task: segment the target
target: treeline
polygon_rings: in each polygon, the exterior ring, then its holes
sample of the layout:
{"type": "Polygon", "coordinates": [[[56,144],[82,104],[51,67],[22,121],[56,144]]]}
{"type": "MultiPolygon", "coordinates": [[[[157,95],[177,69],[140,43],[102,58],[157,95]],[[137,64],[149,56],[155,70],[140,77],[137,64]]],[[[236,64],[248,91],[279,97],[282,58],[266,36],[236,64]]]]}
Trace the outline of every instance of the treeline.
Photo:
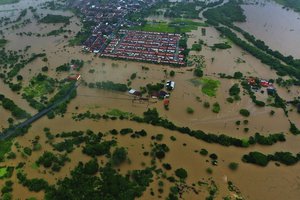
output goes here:
{"type": "MultiPolygon", "coordinates": [[[[271,134],[267,136],[263,136],[259,133],[256,133],[255,136],[250,136],[249,138],[241,139],[231,137],[224,134],[218,135],[211,133],[206,133],[200,130],[192,130],[187,127],[181,127],[177,126],[169,120],[161,118],[159,114],[155,108],[153,109],[149,109],[143,113],[143,117],[134,116],[129,119],[139,123],[147,123],[155,126],[159,126],[173,131],[177,131],[181,133],[186,134],[197,139],[205,141],[209,143],[216,143],[225,146],[247,147],[251,145],[257,144],[266,145],[270,145],[274,144],[278,142],[285,142],[285,135],[282,133],[271,134]]],[[[74,120],[82,120],[86,118],[98,120],[102,118],[105,119],[109,119],[116,120],[116,117],[110,117],[106,115],[94,114],[89,113],[91,112],[87,112],[73,117],[74,120]]],[[[125,117],[120,116],[119,119],[125,119],[125,117]]]]}
{"type": "Polygon", "coordinates": [[[282,64],[279,60],[266,53],[265,53],[256,47],[253,46],[241,39],[233,32],[228,28],[224,27],[216,27],[217,30],[227,37],[232,41],[239,46],[244,50],[248,52],[252,55],[258,59],[263,63],[270,66],[272,70],[273,69],[276,70],[278,75],[282,76],[289,75],[298,79],[300,79],[300,70],[298,70],[291,66],[282,64]]]}
{"type": "Polygon", "coordinates": [[[46,55],[45,53],[41,53],[39,54],[32,54],[32,55],[29,59],[25,60],[22,60],[18,63],[13,66],[12,70],[8,72],[8,75],[7,73],[8,78],[12,78],[18,74],[20,70],[26,66],[28,64],[36,59],[40,57],[45,57],[46,55]]]}
{"type": "Polygon", "coordinates": [[[60,15],[56,15],[48,14],[47,15],[38,21],[41,23],[64,23],[66,24],[70,23],[70,17],[60,15]]]}
{"type": "Polygon", "coordinates": [[[11,99],[7,98],[2,94],[0,94],[0,100],[2,103],[3,108],[4,108],[10,111],[12,115],[13,116],[17,119],[24,119],[30,117],[30,114],[29,114],[24,110],[17,106],[11,99]]]}
{"type": "Polygon", "coordinates": [[[129,90],[129,89],[126,84],[116,83],[115,83],[111,81],[101,81],[103,82],[89,83],[87,84],[89,88],[96,88],[106,90],[110,90],[124,92],[129,90]]]}
{"type": "Polygon", "coordinates": [[[270,161],[280,162],[281,163],[287,165],[293,165],[297,163],[300,159],[300,153],[294,156],[292,153],[288,152],[277,152],[273,154],[266,155],[262,153],[258,152],[250,152],[250,153],[243,156],[242,160],[245,162],[255,164],[261,166],[267,166],[270,161]]]}
{"type": "Polygon", "coordinates": [[[300,64],[300,60],[296,60],[291,56],[286,56],[282,55],[279,51],[275,51],[269,48],[264,42],[260,40],[256,40],[254,36],[246,32],[233,24],[233,22],[244,22],[246,18],[241,7],[239,2],[235,0],[232,0],[222,6],[208,10],[203,13],[203,16],[207,18],[207,23],[216,26],[217,30],[227,37],[240,47],[245,50],[265,64],[271,66],[271,69],[275,69],[278,75],[282,76],[289,75],[296,78],[300,81],[300,69],[299,71],[300,64]],[[255,45],[255,47],[246,42],[241,39],[234,33],[228,28],[224,27],[219,27],[219,23],[227,26],[239,32],[250,42],[255,45]],[[284,61],[287,65],[282,64],[279,60],[284,61]]]}

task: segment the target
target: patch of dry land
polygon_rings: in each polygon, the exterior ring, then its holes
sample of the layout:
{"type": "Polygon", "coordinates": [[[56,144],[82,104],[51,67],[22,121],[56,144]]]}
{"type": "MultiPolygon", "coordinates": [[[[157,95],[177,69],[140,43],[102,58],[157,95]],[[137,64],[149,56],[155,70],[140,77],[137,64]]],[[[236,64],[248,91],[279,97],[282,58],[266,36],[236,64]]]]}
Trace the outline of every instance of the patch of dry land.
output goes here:
{"type": "MultiPolygon", "coordinates": [[[[271,68],[224,36],[212,26],[201,26],[187,33],[187,48],[192,49],[189,53],[186,67],[175,67],[164,65],[101,58],[96,54],[83,52],[81,46],[69,46],[69,42],[81,29],[81,21],[70,11],[51,10],[45,6],[44,1],[34,1],[35,8],[29,8],[31,0],[24,0],[13,6],[5,5],[0,15],[9,19],[0,19],[1,38],[6,40],[0,51],[0,119],[1,137],[10,132],[9,127],[13,127],[63,98],[70,91],[67,101],[63,101],[46,115],[21,130],[10,129],[22,134],[0,140],[0,179],[1,199],[170,199],[209,199],[296,200],[300,197],[299,154],[300,115],[297,111],[300,93],[300,87],[293,84],[294,77],[286,76],[281,77],[271,68]],[[42,23],[39,19],[50,13],[65,16],[69,19],[69,23],[42,23]],[[174,89],[167,90],[166,85],[167,79],[176,83],[174,89]],[[275,92],[262,86],[262,80],[268,81],[269,89],[276,88],[275,92]],[[138,91],[137,95],[128,93],[131,88],[138,91]],[[162,91],[170,94],[165,98],[162,91]]],[[[161,16],[148,19],[165,20],[161,16]]]]}

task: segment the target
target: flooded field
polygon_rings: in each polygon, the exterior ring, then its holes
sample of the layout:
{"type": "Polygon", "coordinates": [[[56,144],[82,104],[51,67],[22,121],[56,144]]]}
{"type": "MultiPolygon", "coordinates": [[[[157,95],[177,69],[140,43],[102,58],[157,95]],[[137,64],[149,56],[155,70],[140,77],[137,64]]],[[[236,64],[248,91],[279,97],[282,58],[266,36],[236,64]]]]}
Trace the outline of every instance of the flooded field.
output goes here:
{"type": "MultiPolygon", "coordinates": [[[[201,79],[193,74],[194,66],[178,68],[162,65],[105,59],[91,53],[83,53],[80,46],[74,47],[68,46],[68,42],[81,28],[80,20],[70,12],[54,11],[57,15],[72,16],[71,23],[64,28],[72,31],[65,38],[63,33],[57,36],[19,36],[18,32],[28,32],[46,34],[53,30],[59,29],[62,25],[42,24],[34,20],[31,11],[26,17],[33,21],[20,29],[3,29],[5,37],[9,42],[5,48],[16,52],[29,46],[28,54],[46,52],[47,62],[39,58],[22,68],[19,73],[23,78],[22,84],[27,87],[31,79],[41,72],[54,79],[63,80],[69,76],[69,72],[56,72],[56,67],[68,62],[72,59],[84,60],[84,65],[80,72],[82,82],[77,89],[77,96],[68,105],[64,117],[58,116],[50,120],[46,116],[34,123],[27,134],[13,139],[23,148],[32,146],[32,142],[37,136],[42,147],[37,151],[33,151],[31,156],[24,156],[23,152],[13,144],[12,151],[16,153],[16,159],[5,160],[0,166],[17,166],[21,161],[27,164],[22,168],[30,178],[45,178],[51,185],[65,177],[70,175],[70,171],[76,167],[79,161],[86,162],[92,158],[82,153],[82,145],[69,154],[71,161],[66,163],[58,173],[34,164],[44,151],[54,151],[43,130],[46,126],[55,134],[65,131],[89,130],[105,133],[105,140],[115,138],[118,145],[127,149],[130,163],[124,163],[120,168],[120,174],[126,174],[128,170],[141,169],[151,165],[151,157],[143,155],[145,151],[150,152],[154,141],[152,137],[160,133],[164,136],[161,142],[166,144],[170,150],[162,161],[157,161],[156,165],[161,168],[163,163],[169,163],[173,169],[164,173],[169,176],[174,176],[174,169],[185,168],[189,174],[185,182],[189,185],[197,185],[198,194],[190,190],[184,193],[181,199],[205,199],[210,191],[203,185],[198,187],[197,182],[206,182],[215,181],[218,188],[216,200],[228,195],[234,197],[236,193],[228,189],[228,181],[232,181],[245,199],[261,200],[270,199],[298,199],[300,192],[299,163],[293,166],[277,165],[271,161],[267,167],[260,167],[242,162],[243,155],[253,151],[258,151],[267,154],[282,151],[288,151],[294,154],[300,153],[299,143],[300,138],[289,133],[290,121],[300,128],[300,116],[294,107],[289,105],[288,118],[282,109],[269,106],[257,107],[241,87],[240,80],[220,78],[219,72],[230,76],[239,71],[246,77],[253,76],[268,80],[277,78],[276,72],[232,43],[230,48],[225,50],[211,50],[215,43],[231,42],[224,38],[212,27],[206,27],[206,36],[201,35],[201,27],[187,34],[189,49],[196,41],[204,40],[201,52],[191,51],[189,55],[204,56],[205,65],[203,69],[204,77],[220,81],[215,96],[210,97],[203,93],[201,79]],[[272,133],[284,133],[287,141],[277,143],[271,146],[253,145],[247,148],[222,146],[218,144],[208,143],[185,134],[152,125],[125,120],[88,120],[76,121],[71,118],[76,114],[89,112],[104,114],[108,111],[115,109],[141,116],[149,108],[156,108],[161,117],[167,119],[177,125],[188,127],[193,130],[201,130],[207,133],[224,134],[236,138],[248,138],[258,132],[266,136],[272,133]],[[165,83],[166,79],[176,82],[176,88],[171,92],[169,110],[165,109],[162,100],[149,98],[149,101],[133,101],[133,96],[126,92],[116,92],[88,87],[88,83],[94,83],[104,81],[127,84],[132,88],[139,90],[148,84],[165,83]],[[147,137],[133,139],[128,135],[120,135],[113,136],[106,133],[112,129],[130,128],[137,130],[145,129],[148,133],[147,137]],[[236,82],[241,89],[240,100],[230,103],[226,100],[229,96],[229,90],[236,82]],[[218,156],[218,166],[212,165],[210,158],[198,154],[202,148],[218,156]],[[236,171],[229,170],[228,166],[232,161],[240,164],[236,171]],[[249,117],[244,117],[239,113],[240,109],[247,109],[251,113],[249,117]],[[213,103],[219,103],[220,113],[212,112],[213,103]],[[42,72],[42,66],[48,66],[49,72],[42,72]],[[188,106],[194,110],[192,114],[187,112],[188,106]],[[204,106],[205,102],[210,104],[209,109],[204,106]],[[169,76],[172,69],[176,76],[169,76]],[[170,140],[171,136],[175,137],[176,141],[170,140]],[[130,78],[136,72],[136,78],[130,78]],[[207,173],[209,167],[213,172],[207,173]],[[271,111],[276,113],[270,117],[271,111]],[[237,126],[237,121],[243,122],[237,126]]],[[[300,25],[279,21],[276,27],[272,23],[279,19],[261,16],[266,21],[258,20],[259,12],[266,14],[274,11],[289,12],[270,2],[256,4],[244,5],[247,23],[238,25],[253,34],[258,38],[265,40],[268,45],[285,53],[297,56],[296,41],[299,37],[287,35],[282,40],[280,32],[276,28],[295,35],[300,25]],[[295,26],[293,31],[278,26],[295,26]],[[269,32],[276,34],[271,37],[265,33],[269,32]],[[291,46],[285,45],[291,41],[291,46]]],[[[165,199],[172,185],[169,181],[155,177],[140,199],[165,199]],[[164,193],[157,192],[160,179],[164,182],[164,193]],[[153,196],[151,189],[156,192],[153,196]]],[[[20,94],[14,92],[0,80],[0,93],[13,100],[17,105],[31,114],[37,113],[20,94]]],[[[24,199],[32,197],[44,199],[44,192],[32,192],[18,183],[15,170],[11,179],[14,183],[13,188],[13,199],[24,199]]],[[[299,96],[300,88],[295,86],[284,88],[275,83],[278,92],[283,99],[288,101],[299,96]]],[[[36,6],[45,1],[36,1],[24,0],[17,4],[0,6],[0,10],[23,9],[28,5],[36,6]]],[[[8,118],[12,117],[10,112],[0,107],[0,129],[9,127],[8,118]]],[[[269,98],[265,88],[255,92],[257,99],[267,102],[269,98]]],[[[0,12],[0,16],[17,15],[18,11],[0,12]]],[[[97,156],[100,165],[108,161],[106,156],[97,156]]],[[[39,9],[38,13],[53,13],[49,10],[39,9]]],[[[151,17],[150,20],[168,20],[161,17],[151,17]]],[[[4,185],[5,179],[0,179],[0,185],[4,185]]],[[[59,138],[54,138],[55,143],[62,140],[59,138]]]]}
{"type": "Polygon", "coordinates": [[[250,1],[246,1],[246,4],[241,6],[243,7],[247,22],[243,23],[238,23],[237,25],[246,31],[254,35],[258,39],[265,41],[266,44],[271,47],[271,49],[277,50],[285,55],[291,55],[296,58],[300,58],[299,48],[298,47],[300,43],[300,14],[290,9],[282,8],[282,6],[278,4],[274,1],[264,0],[252,0],[250,1]]]}

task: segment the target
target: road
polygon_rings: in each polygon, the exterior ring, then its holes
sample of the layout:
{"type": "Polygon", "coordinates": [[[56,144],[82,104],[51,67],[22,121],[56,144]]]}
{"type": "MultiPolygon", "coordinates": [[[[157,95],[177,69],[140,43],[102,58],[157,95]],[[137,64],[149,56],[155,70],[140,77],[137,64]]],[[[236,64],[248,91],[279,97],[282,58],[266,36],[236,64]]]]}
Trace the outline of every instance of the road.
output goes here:
{"type": "Polygon", "coordinates": [[[68,100],[73,91],[79,86],[79,83],[75,82],[72,87],[68,90],[65,96],[61,99],[57,101],[43,110],[39,112],[30,118],[19,124],[15,127],[13,129],[9,129],[6,131],[2,133],[0,133],[0,140],[3,140],[13,136],[17,136],[16,130],[19,129],[20,129],[31,124],[42,117],[55,108],[62,103],[68,100]]]}

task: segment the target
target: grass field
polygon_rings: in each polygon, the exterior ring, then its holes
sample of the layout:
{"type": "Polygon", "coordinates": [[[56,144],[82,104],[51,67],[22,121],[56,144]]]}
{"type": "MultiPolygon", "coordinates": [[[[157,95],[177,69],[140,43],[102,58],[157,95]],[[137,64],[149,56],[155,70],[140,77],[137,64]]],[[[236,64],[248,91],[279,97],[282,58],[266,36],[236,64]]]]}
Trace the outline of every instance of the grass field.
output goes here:
{"type": "Polygon", "coordinates": [[[176,33],[184,33],[189,32],[193,30],[195,30],[200,26],[207,26],[205,23],[195,22],[191,20],[187,19],[175,19],[170,22],[151,22],[149,21],[143,26],[134,27],[133,29],[135,30],[139,30],[153,32],[157,32],[176,33]]]}
{"type": "Polygon", "coordinates": [[[106,115],[108,115],[114,117],[118,117],[122,116],[126,118],[130,118],[134,116],[132,113],[126,112],[116,109],[113,109],[111,110],[107,112],[106,111],[106,115]]]}
{"type": "Polygon", "coordinates": [[[27,96],[36,97],[40,97],[47,94],[51,93],[54,91],[54,87],[55,82],[53,79],[49,78],[45,78],[41,80],[38,79],[38,77],[33,77],[31,81],[29,86],[24,88],[24,92],[26,95],[27,96]]]}
{"type": "Polygon", "coordinates": [[[0,0],[0,5],[10,4],[17,3],[21,0],[0,0]]]}
{"type": "Polygon", "coordinates": [[[202,92],[207,95],[211,97],[215,97],[216,95],[217,90],[220,84],[221,83],[217,80],[215,80],[207,78],[202,78],[204,79],[201,79],[202,88],[202,92]]]}
{"type": "Polygon", "coordinates": [[[0,178],[2,178],[6,176],[7,172],[7,167],[0,167],[0,178]]]}

